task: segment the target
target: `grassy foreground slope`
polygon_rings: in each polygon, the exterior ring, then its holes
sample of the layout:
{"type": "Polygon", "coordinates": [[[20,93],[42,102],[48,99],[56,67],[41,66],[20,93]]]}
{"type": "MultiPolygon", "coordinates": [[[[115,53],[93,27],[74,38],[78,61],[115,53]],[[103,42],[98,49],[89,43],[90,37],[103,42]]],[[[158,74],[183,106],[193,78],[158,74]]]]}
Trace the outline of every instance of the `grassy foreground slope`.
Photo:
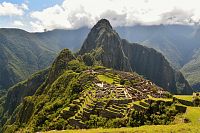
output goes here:
{"type": "Polygon", "coordinates": [[[185,116],[192,119],[189,119],[193,122],[187,124],[185,123],[178,124],[172,125],[157,125],[145,126],[130,128],[122,128],[104,129],[98,129],[80,130],[76,130],[58,131],[51,131],[47,133],[173,133],[197,133],[199,132],[199,128],[200,124],[199,120],[196,119],[199,118],[200,118],[200,109],[199,107],[193,108],[195,107],[189,107],[189,108],[185,116]],[[196,117],[193,116],[198,115],[198,117],[196,117]]]}
{"type": "Polygon", "coordinates": [[[104,129],[98,129],[80,130],[76,130],[58,131],[51,131],[47,133],[173,133],[171,132],[180,133],[198,133],[199,131],[199,125],[187,124],[177,124],[175,125],[159,125],[145,126],[130,128],[122,128],[104,129]]]}

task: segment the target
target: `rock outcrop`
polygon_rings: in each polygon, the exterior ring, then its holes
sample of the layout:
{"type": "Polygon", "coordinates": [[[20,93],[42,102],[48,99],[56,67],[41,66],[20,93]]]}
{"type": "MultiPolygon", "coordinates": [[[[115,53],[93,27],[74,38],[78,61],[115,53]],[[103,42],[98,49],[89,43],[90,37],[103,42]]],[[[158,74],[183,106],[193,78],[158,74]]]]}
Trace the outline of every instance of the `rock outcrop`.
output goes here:
{"type": "Polygon", "coordinates": [[[100,62],[100,65],[103,65],[107,67],[113,68],[118,70],[131,71],[131,68],[128,61],[126,56],[123,51],[122,44],[122,42],[119,36],[112,28],[112,27],[107,19],[101,19],[91,30],[91,31],[83,44],[83,45],[79,53],[80,54],[82,55],[86,53],[90,53],[90,52],[95,56],[95,60],[98,62],[100,62]]]}

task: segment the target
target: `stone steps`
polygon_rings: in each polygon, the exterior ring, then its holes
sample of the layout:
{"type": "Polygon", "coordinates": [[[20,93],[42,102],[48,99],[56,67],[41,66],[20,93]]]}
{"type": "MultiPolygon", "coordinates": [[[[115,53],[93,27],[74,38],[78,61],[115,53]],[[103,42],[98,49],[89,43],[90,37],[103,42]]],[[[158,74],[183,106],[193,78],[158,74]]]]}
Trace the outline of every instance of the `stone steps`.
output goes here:
{"type": "Polygon", "coordinates": [[[118,113],[122,113],[122,110],[120,110],[110,107],[105,108],[110,111],[118,113]]]}
{"type": "Polygon", "coordinates": [[[127,106],[120,106],[113,104],[112,107],[117,109],[120,110],[125,111],[127,108],[127,106]]]}
{"type": "Polygon", "coordinates": [[[133,109],[134,109],[138,111],[146,111],[146,108],[145,107],[140,105],[135,104],[133,105],[133,109]]]}
{"type": "Polygon", "coordinates": [[[145,107],[149,107],[149,104],[145,102],[140,101],[139,104],[145,107]]]}

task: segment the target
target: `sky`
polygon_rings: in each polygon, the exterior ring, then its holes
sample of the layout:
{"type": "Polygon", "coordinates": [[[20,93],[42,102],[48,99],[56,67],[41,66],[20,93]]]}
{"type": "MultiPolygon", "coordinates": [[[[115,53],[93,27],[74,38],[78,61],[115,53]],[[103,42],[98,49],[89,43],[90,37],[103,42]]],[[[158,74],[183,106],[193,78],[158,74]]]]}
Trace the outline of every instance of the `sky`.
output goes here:
{"type": "Polygon", "coordinates": [[[114,27],[119,26],[130,26],[138,24],[145,25],[173,24],[184,24],[195,25],[199,24],[200,20],[200,7],[199,9],[200,1],[198,0],[0,0],[0,28],[18,28],[26,30],[32,32],[41,32],[45,30],[62,29],[77,29],[81,27],[92,27],[99,19],[104,18],[108,19],[114,27]]]}

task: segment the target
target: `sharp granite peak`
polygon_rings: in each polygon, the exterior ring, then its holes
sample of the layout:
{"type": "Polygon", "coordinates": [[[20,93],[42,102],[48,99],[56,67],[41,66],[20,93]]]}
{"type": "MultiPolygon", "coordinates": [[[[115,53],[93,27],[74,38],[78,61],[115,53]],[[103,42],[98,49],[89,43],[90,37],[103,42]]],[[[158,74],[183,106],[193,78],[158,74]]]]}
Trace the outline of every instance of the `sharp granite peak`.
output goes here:
{"type": "Polygon", "coordinates": [[[111,43],[100,43],[100,41],[105,41],[103,42],[107,41],[104,39],[111,37],[116,40],[112,40],[117,42],[114,43],[116,44],[114,45],[119,45],[120,43],[120,38],[116,31],[114,31],[110,23],[107,19],[102,19],[98,21],[91,30],[83,44],[81,49],[79,53],[81,54],[82,53],[88,52],[94,49],[94,48],[101,47],[103,45],[108,45],[111,43]]]}
{"type": "Polygon", "coordinates": [[[183,76],[182,73],[173,69],[163,55],[155,50],[135,43],[129,43],[126,39],[121,39],[117,32],[113,29],[109,21],[105,19],[100,19],[97,23],[91,30],[83,44],[78,54],[83,56],[83,58],[87,65],[97,65],[95,64],[101,65],[118,70],[127,71],[134,71],[142,75],[148,79],[152,81],[158,85],[175,94],[192,94],[193,90],[183,76]]]}
{"type": "Polygon", "coordinates": [[[97,23],[91,30],[83,44],[81,49],[79,53],[80,55],[84,55],[86,53],[91,53],[92,56],[97,58],[93,59],[96,61],[93,65],[95,64],[102,65],[119,70],[128,71],[132,71],[131,67],[128,61],[128,59],[124,53],[122,46],[122,41],[117,32],[114,30],[113,29],[108,20],[104,19],[99,20],[97,23]]]}
{"type": "Polygon", "coordinates": [[[100,19],[94,27],[94,28],[98,28],[103,27],[110,29],[113,29],[110,23],[107,19],[101,19],[101,21],[100,19]]]}

